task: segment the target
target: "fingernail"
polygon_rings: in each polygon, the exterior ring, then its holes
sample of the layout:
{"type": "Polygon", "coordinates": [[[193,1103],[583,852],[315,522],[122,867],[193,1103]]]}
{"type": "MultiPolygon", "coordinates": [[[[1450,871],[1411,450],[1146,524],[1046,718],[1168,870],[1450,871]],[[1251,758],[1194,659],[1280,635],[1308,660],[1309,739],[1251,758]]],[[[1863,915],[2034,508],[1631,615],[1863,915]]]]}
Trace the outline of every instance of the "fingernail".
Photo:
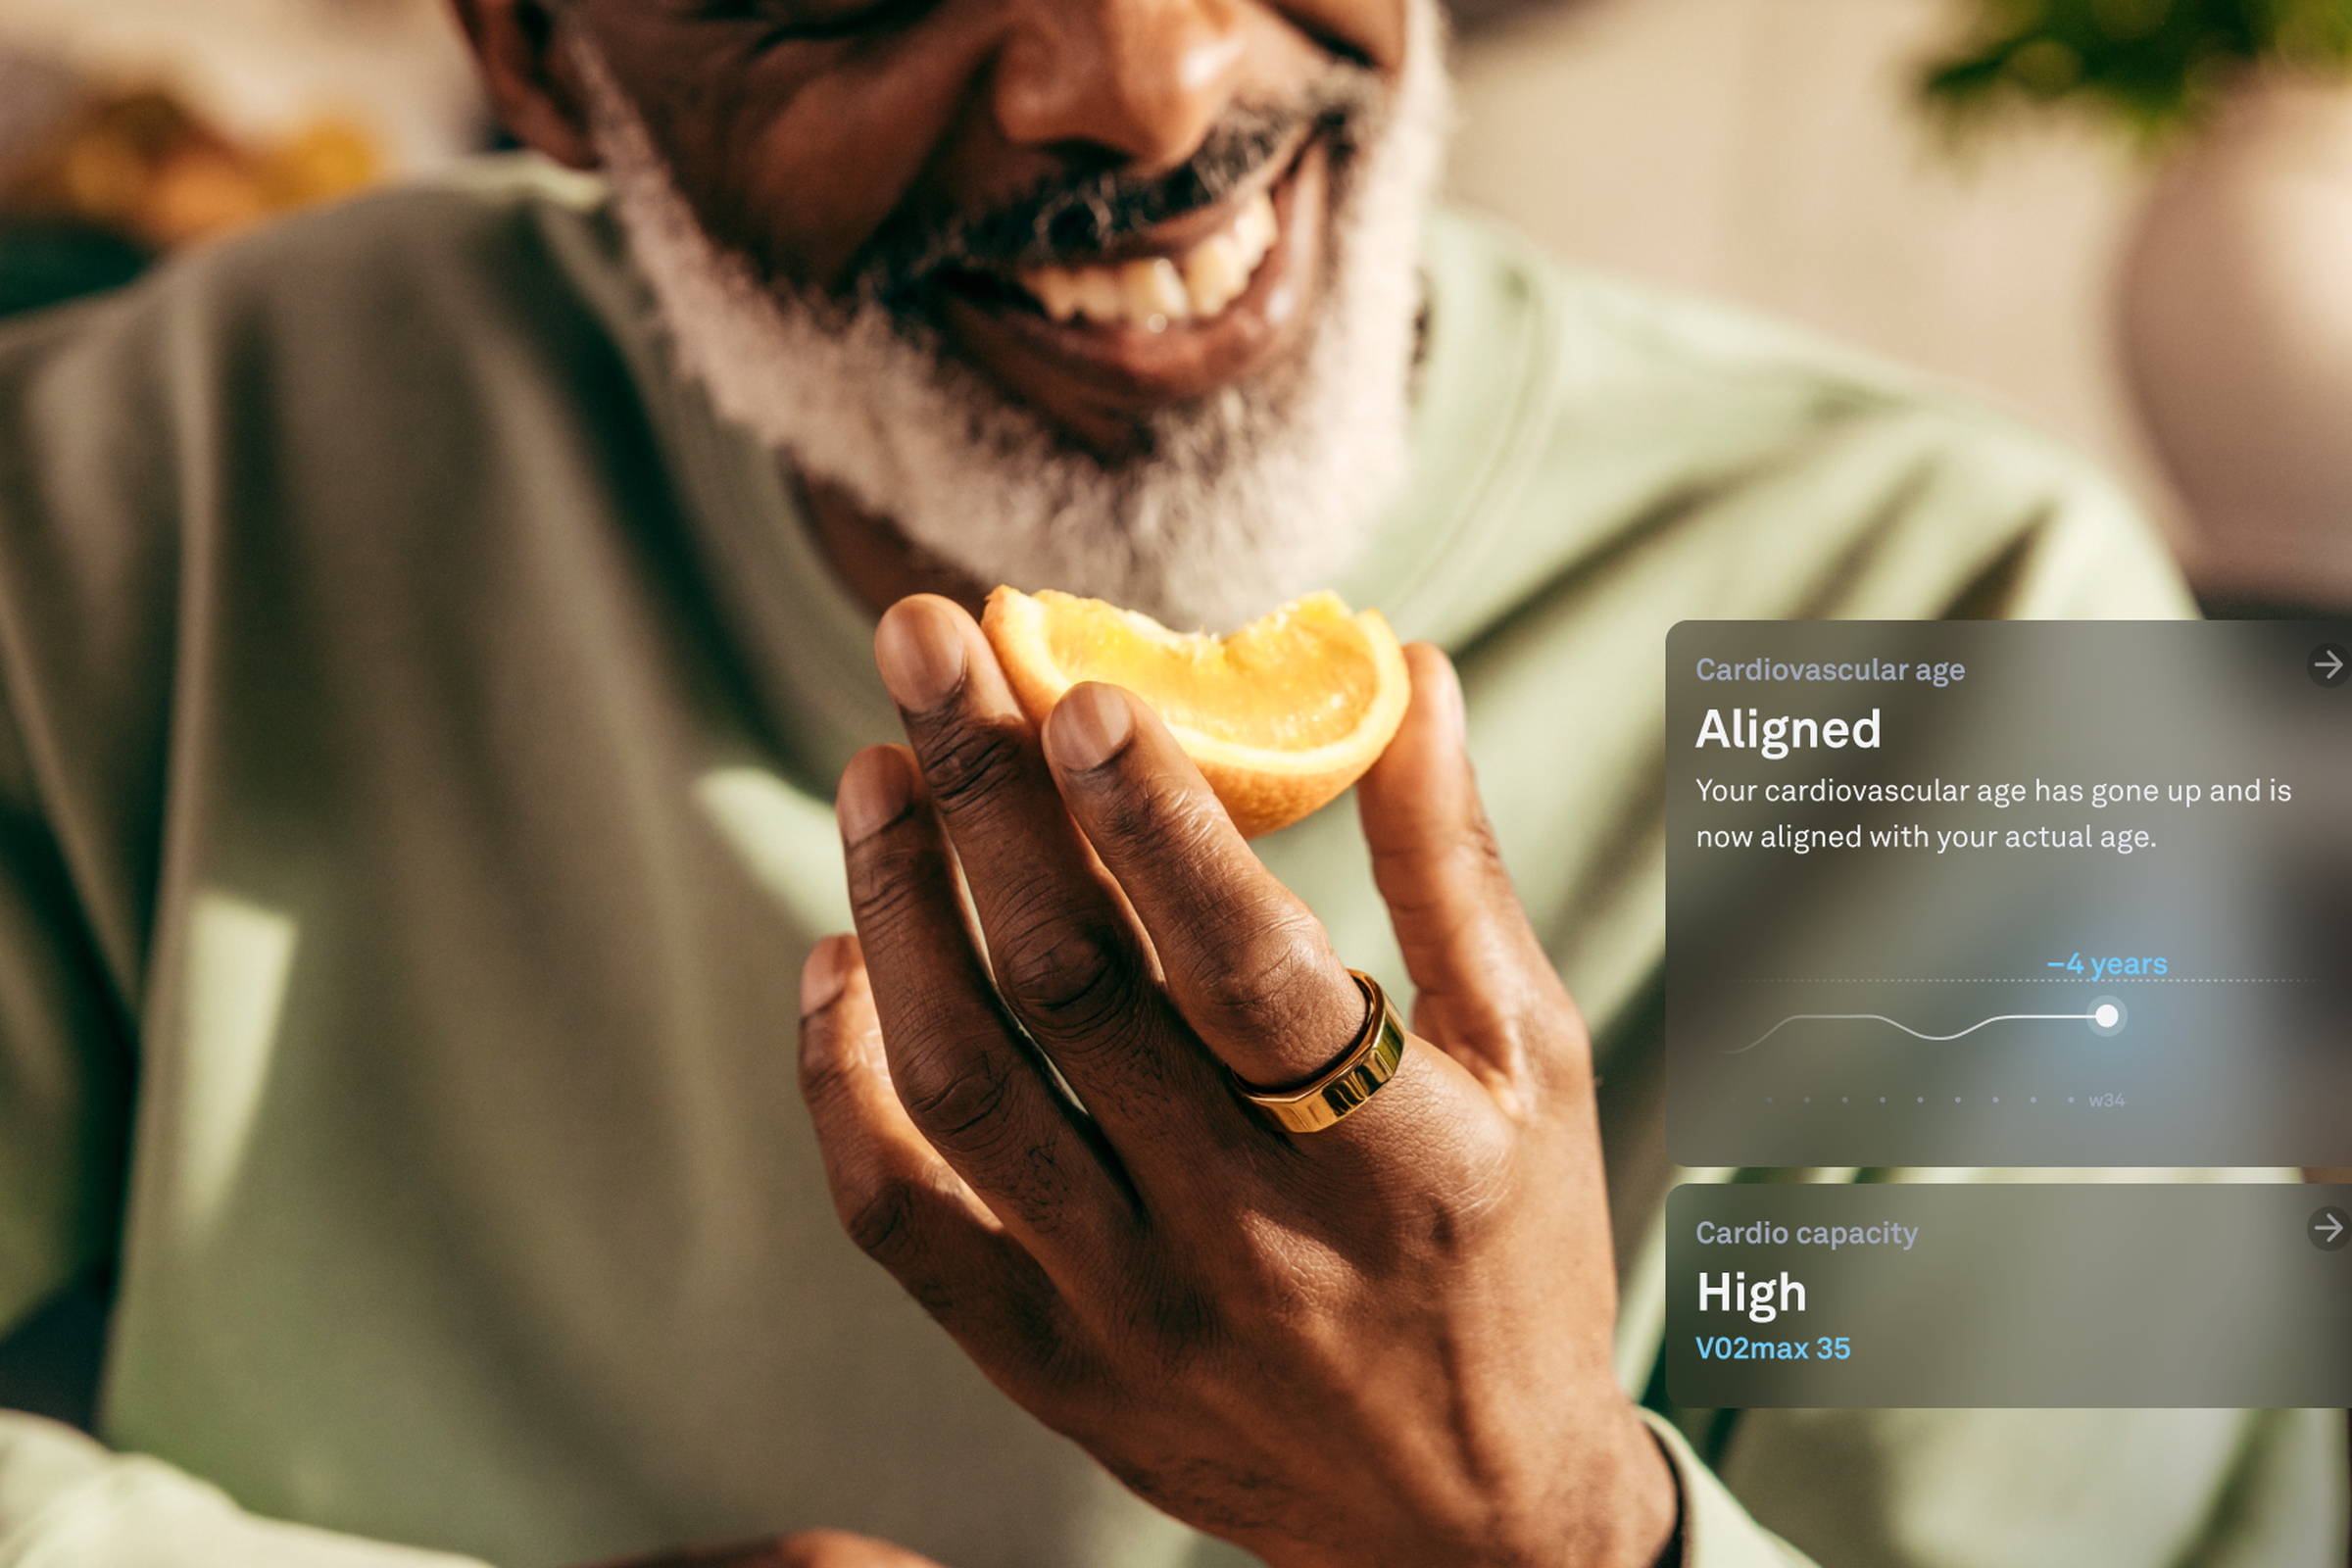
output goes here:
{"type": "Polygon", "coordinates": [[[806,1018],[831,1005],[846,989],[854,967],[850,960],[851,943],[839,936],[821,939],[805,961],[800,984],[800,1016],[806,1018]]]}
{"type": "Polygon", "coordinates": [[[1133,732],[1132,718],[1123,694],[1114,687],[1091,682],[1079,685],[1063,696],[1050,716],[1043,743],[1050,761],[1066,772],[1084,772],[1099,766],[1122,750],[1133,732]]]}
{"type": "Polygon", "coordinates": [[[845,846],[856,847],[906,812],[912,797],[905,763],[895,752],[882,749],[855,760],[844,774],[836,799],[837,823],[845,846]]]}
{"type": "Polygon", "coordinates": [[[875,658],[884,683],[898,706],[910,712],[927,712],[941,705],[959,687],[964,675],[964,643],[953,619],[934,604],[902,604],[886,613],[876,631],[875,658]]]}
{"type": "Polygon", "coordinates": [[[1444,674],[1442,685],[1442,700],[1447,710],[1447,721],[1453,738],[1466,749],[1466,703],[1457,672],[1449,660],[1442,660],[1441,664],[1444,674]]]}

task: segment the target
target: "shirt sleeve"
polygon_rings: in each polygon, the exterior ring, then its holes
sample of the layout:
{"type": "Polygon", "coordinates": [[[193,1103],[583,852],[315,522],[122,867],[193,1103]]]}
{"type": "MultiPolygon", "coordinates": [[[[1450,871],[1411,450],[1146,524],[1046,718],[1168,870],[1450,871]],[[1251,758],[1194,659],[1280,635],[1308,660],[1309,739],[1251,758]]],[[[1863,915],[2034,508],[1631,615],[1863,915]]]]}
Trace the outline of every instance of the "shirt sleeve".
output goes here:
{"type": "Polygon", "coordinates": [[[267,1519],[243,1512],[220,1491],[155,1459],[114,1453],[69,1427],[31,1416],[0,1411],[0,1568],[466,1568],[473,1560],[378,1543],[267,1519]]]}
{"type": "MultiPolygon", "coordinates": [[[[171,630],[171,540],[139,525],[165,465],[145,431],[169,426],[140,395],[141,346],[121,332],[123,306],[110,304],[38,316],[0,334],[0,1339],[67,1284],[112,1264],[119,1247],[131,1131],[145,907],[152,887],[171,630]]],[[[153,1457],[117,1453],[67,1425],[0,1409],[0,1568],[450,1568],[466,1560],[265,1519],[243,1511],[221,1491],[153,1457]]]]}
{"type": "Polygon", "coordinates": [[[111,301],[35,315],[0,330],[0,1336],[58,1289],[113,1256],[127,1158],[142,950],[159,837],[158,808],[167,743],[173,584],[169,537],[150,523],[165,419],[141,389],[136,343],[124,330],[125,304],[111,301]]]}
{"type": "MultiPolygon", "coordinates": [[[[1690,1446],[1683,1435],[1661,1416],[1645,1409],[1638,1411],[1674,1468],[1680,1498],[1680,1568],[1810,1568],[1813,1561],[1756,1522],[1690,1446]]],[[[0,1568],[7,1568],[5,1557],[0,1559],[0,1568]]]]}
{"type": "Polygon", "coordinates": [[[128,1120],[130,1054],[122,1007],[94,954],[80,920],[62,855],[40,812],[27,757],[0,693],[0,1337],[53,1294],[112,1255],[118,1227],[128,1120]]]}
{"type": "Polygon", "coordinates": [[[2046,488],[2009,546],[1946,612],[1953,618],[2057,619],[2196,618],[2198,610],[2167,546],[2136,506],[2113,481],[2067,454],[2044,452],[2037,438],[2019,437],[2030,459],[2038,457],[2048,466],[2046,488]]]}

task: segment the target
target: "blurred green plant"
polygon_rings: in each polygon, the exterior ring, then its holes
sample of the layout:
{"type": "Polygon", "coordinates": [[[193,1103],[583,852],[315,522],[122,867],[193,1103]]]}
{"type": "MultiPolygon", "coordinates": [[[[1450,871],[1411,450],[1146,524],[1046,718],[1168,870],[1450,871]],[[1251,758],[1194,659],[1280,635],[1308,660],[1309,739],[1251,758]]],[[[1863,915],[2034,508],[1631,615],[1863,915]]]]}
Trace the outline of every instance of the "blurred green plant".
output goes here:
{"type": "Polygon", "coordinates": [[[1960,43],[1926,68],[1921,86],[1927,101],[1962,127],[1992,110],[2015,104],[2078,106],[2123,122],[2143,140],[2155,141],[2199,122],[2228,83],[2263,66],[2341,75],[2352,69],[2352,0],[1961,0],[1971,22],[1960,43]]]}

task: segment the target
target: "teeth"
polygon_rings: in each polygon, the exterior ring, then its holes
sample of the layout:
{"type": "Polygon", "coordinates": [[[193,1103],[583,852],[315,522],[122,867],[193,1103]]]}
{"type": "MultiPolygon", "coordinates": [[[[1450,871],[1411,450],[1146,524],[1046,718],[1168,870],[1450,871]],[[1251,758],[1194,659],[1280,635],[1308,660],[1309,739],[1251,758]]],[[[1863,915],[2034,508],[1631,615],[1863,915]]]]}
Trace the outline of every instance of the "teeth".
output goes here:
{"type": "Polygon", "coordinates": [[[1071,273],[1061,269],[1048,268],[1025,274],[1022,281],[1035,296],[1051,318],[1057,322],[1069,320],[1080,308],[1079,287],[1071,273]]]}
{"type": "Polygon", "coordinates": [[[1118,274],[1124,288],[1130,319],[1142,320],[1152,330],[1163,330],[1171,320],[1187,319],[1193,313],[1186,285],[1174,263],[1163,257],[1132,262],[1121,268],[1118,274]]]}
{"type": "Polygon", "coordinates": [[[1114,274],[1102,268],[1079,269],[1071,273],[1073,294],[1077,312],[1092,320],[1106,321],[1118,319],[1122,316],[1124,295],[1114,274]]]}
{"type": "Polygon", "coordinates": [[[1205,317],[1216,315],[1248,286],[1250,271],[1239,240],[1222,232],[1197,247],[1185,262],[1183,282],[1198,313],[1205,317]]]}
{"type": "Polygon", "coordinates": [[[1157,332],[1172,322],[1218,317],[1244,291],[1280,234],[1271,197],[1260,191],[1227,228],[1203,240],[1180,259],[1162,256],[1134,260],[1116,267],[1042,268],[1021,272],[1017,279],[1055,322],[1081,317],[1098,324],[1136,323],[1157,332]]]}

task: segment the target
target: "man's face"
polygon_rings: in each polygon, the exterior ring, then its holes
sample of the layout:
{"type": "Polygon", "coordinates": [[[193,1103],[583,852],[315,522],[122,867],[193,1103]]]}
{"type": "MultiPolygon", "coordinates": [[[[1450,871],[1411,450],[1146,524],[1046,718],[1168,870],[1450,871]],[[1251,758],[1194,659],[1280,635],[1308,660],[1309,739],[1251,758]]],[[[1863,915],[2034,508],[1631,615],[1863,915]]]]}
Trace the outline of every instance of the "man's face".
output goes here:
{"type": "Polygon", "coordinates": [[[1324,258],[1331,218],[1329,74],[1335,64],[1357,64],[1394,82],[1406,45],[1402,0],[575,0],[579,18],[703,228],[720,248],[741,253],[770,281],[812,294],[890,289],[894,310],[927,319],[954,353],[1086,447],[1114,458],[1132,449],[1138,416],[1233,386],[1298,355],[1329,283],[1324,258]]]}
{"type": "MultiPolygon", "coordinates": [[[[1435,0],[1367,0],[1354,29],[1236,0],[936,0],[822,23],[768,10],[789,0],[568,0],[548,42],[523,53],[562,64],[587,131],[580,139],[522,95],[506,102],[562,154],[600,164],[680,369],[825,496],[848,498],[878,538],[978,589],[1000,582],[1108,598],[1179,625],[1228,626],[1344,576],[1396,493],[1406,462],[1409,371],[1417,344],[1419,225],[1446,117],[1435,0]]],[[[502,33],[477,24],[496,80],[502,33]]]]}

